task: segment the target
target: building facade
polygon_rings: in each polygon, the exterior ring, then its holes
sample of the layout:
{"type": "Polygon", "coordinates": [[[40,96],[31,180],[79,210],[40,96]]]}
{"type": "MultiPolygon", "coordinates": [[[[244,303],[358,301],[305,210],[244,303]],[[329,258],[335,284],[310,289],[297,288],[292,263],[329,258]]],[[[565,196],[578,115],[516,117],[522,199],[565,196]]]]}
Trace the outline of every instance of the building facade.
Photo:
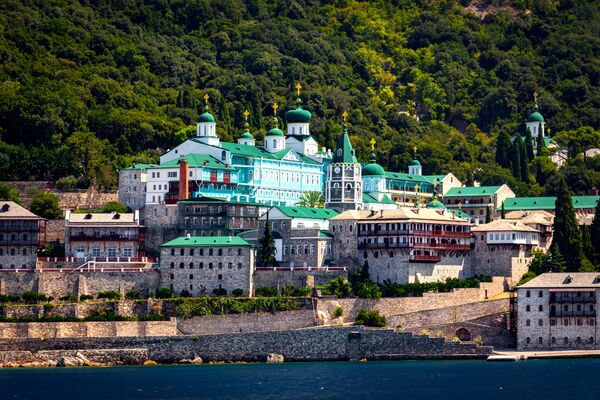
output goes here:
{"type": "Polygon", "coordinates": [[[161,245],[160,249],[160,268],[162,285],[170,287],[176,294],[187,293],[193,296],[198,296],[216,294],[235,294],[234,290],[241,290],[241,294],[247,296],[251,295],[253,291],[253,280],[255,256],[253,245],[240,237],[232,236],[195,237],[187,236],[177,238],[161,245]]]}
{"type": "Polygon", "coordinates": [[[134,259],[145,255],[144,241],[145,243],[144,227],[140,224],[139,212],[121,214],[117,213],[74,213],[67,211],[65,218],[65,256],[84,260],[125,258],[134,259]]]}
{"type": "Polygon", "coordinates": [[[389,281],[399,283],[426,282],[444,280],[448,278],[462,278],[470,276],[471,262],[471,226],[469,222],[442,208],[413,208],[403,207],[396,210],[364,211],[348,211],[330,219],[330,231],[334,237],[333,256],[339,262],[345,262],[357,267],[368,263],[371,278],[378,283],[389,281]]]}
{"type": "Polygon", "coordinates": [[[505,184],[498,186],[460,187],[452,187],[444,196],[443,203],[449,209],[460,210],[469,215],[471,223],[476,224],[484,223],[489,208],[491,214],[490,216],[492,220],[499,216],[502,205],[506,199],[515,197],[514,192],[505,184]]]}
{"type": "Polygon", "coordinates": [[[600,348],[599,342],[600,338],[597,327],[599,322],[597,312],[600,295],[600,277],[598,273],[564,273],[545,273],[518,287],[517,324],[517,349],[522,350],[553,350],[594,349],[600,348]]]}
{"type": "Polygon", "coordinates": [[[119,172],[118,195],[118,200],[132,210],[140,210],[145,206],[146,202],[147,176],[147,169],[155,166],[148,164],[135,164],[120,171],[119,172]]]}
{"type": "Polygon", "coordinates": [[[32,213],[16,203],[9,201],[0,202],[0,269],[35,269],[38,250],[45,245],[45,227],[46,221],[42,218],[32,213]]]}

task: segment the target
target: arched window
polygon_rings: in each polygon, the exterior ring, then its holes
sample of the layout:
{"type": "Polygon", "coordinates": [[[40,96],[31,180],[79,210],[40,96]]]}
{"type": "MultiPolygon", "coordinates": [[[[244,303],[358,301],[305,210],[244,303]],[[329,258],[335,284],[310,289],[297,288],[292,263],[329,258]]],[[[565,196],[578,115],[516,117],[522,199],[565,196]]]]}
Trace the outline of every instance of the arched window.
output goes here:
{"type": "Polygon", "coordinates": [[[530,319],[526,320],[526,326],[530,326],[531,324],[530,320],[528,320],[530,319]]]}
{"type": "Polygon", "coordinates": [[[203,269],[204,266],[202,261],[201,263],[200,261],[199,265],[199,269],[203,269]]]}
{"type": "Polygon", "coordinates": [[[192,269],[194,268],[194,263],[192,262],[189,263],[189,268],[192,269]]]}
{"type": "Polygon", "coordinates": [[[223,267],[223,266],[222,262],[219,262],[218,265],[218,269],[222,269],[223,267]]]}
{"type": "Polygon", "coordinates": [[[238,263],[238,265],[237,263],[238,269],[242,269],[242,263],[238,263]]]}
{"type": "Polygon", "coordinates": [[[529,344],[531,343],[531,341],[530,337],[527,337],[526,339],[526,343],[529,344]]]}
{"type": "Polygon", "coordinates": [[[213,269],[213,264],[211,261],[208,266],[209,269],[213,269]]]}
{"type": "Polygon", "coordinates": [[[182,269],[184,268],[184,264],[182,261],[179,266],[181,270],[182,269]]]}
{"type": "Polygon", "coordinates": [[[170,268],[173,269],[175,268],[175,263],[173,262],[170,263],[170,268]]]}

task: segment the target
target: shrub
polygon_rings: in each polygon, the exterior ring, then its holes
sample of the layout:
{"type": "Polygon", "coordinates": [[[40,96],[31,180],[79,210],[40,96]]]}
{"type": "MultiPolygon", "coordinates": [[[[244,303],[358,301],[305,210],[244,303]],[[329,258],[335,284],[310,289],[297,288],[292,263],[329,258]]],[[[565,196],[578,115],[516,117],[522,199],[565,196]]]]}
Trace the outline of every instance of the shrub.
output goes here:
{"type": "Polygon", "coordinates": [[[484,343],[483,338],[480,336],[476,336],[476,337],[472,339],[472,342],[479,346],[482,346],[484,343]]]}
{"type": "Polygon", "coordinates": [[[281,297],[238,298],[228,297],[211,297],[205,296],[199,298],[181,299],[169,300],[176,302],[175,313],[177,317],[184,318],[190,318],[196,316],[234,314],[238,314],[254,312],[272,312],[296,310],[300,308],[301,304],[293,299],[281,297]]]}
{"type": "Polygon", "coordinates": [[[55,187],[60,190],[72,190],[76,188],[77,187],[78,179],[75,177],[71,175],[58,179],[55,183],[55,187]]]}
{"type": "Polygon", "coordinates": [[[535,272],[531,271],[527,271],[522,277],[518,284],[518,285],[522,285],[526,283],[531,280],[537,276],[535,272]]]}
{"type": "Polygon", "coordinates": [[[135,290],[131,290],[126,293],[126,298],[129,299],[140,299],[141,297],[140,292],[135,290]]]}
{"type": "Polygon", "coordinates": [[[255,289],[255,295],[258,297],[274,297],[278,295],[278,293],[277,288],[273,287],[260,287],[255,289]]]}
{"type": "Polygon", "coordinates": [[[33,198],[30,204],[30,211],[44,218],[49,219],[58,219],[62,217],[62,211],[59,206],[59,200],[58,196],[52,193],[42,192],[38,192],[33,198]]]}
{"type": "Polygon", "coordinates": [[[59,297],[59,301],[77,302],[77,298],[75,295],[71,294],[66,294],[66,295],[59,297]]]}
{"type": "Polygon", "coordinates": [[[34,303],[40,301],[48,301],[49,297],[43,294],[36,291],[27,291],[22,294],[22,299],[26,302],[30,303],[34,303]]]}
{"type": "Polygon", "coordinates": [[[232,295],[236,297],[242,296],[243,292],[243,290],[238,288],[239,289],[235,289],[232,291],[232,295]]]}
{"type": "Polygon", "coordinates": [[[140,318],[141,321],[162,321],[166,320],[166,317],[163,315],[159,313],[152,313],[140,318]]]}
{"type": "Polygon", "coordinates": [[[79,296],[80,301],[82,301],[93,300],[93,296],[91,295],[84,295],[86,294],[79,296]]]}
{"type": "Polygon", "coordinates": [[[355,321],[357,325],[361,325],[373,327],[385,327],[387,323],[385,316],[383,316],[376,310],[369,310],[364,308],[359,310],[357,315],[355,321]]]}
{"type": "Polygon", "coordinates": [[[191,297],[191,295],[189,291],[185,289],[183,289],[180,293],[180,297],[187,298],[191,297]]]}
{"type": "Polygon", "coordinates": [[[227,290],[222,288],[217,288],[213,290],[213,294],[217,296],[226,296],[227,294],[227,290]]]}
{"type": "Polygon", "coordinates": [[[120,315],[115,314],[108,308],[99,308],[92,311],[88,316],[84,318],[84,321],[135,321],[139,319],[136,317],[128,317],[120,315]]]}
{"type": "Polygon", "coordinates": [[[156,297],[160,299],[171,298],[175,297],[175,293],[174,292],[171,288],[167,287],[162,287],[164,288],[159,288],[156,292],[156,297]]]}
{"type": "Polygon", "coordinates": [[[44,313],[48,313],[52,311],[54,309],[54,305],[47,303],[48,304],[44,304],[43,309],[44,307],[44,313]]]}
{"type": "Polygon", "coordinates": [[[368,298],[377,299],[381,298],[382,294],[381,288],[375,283],[371,281],[366,281],[359,284],[357,292],[357,296],[361,298],[368,298]]]}
{"type": "Polygon", "coordinates": [[[18,302],[20,301],[20,297],[15,295],[0,295],[0,303],[13,303],[18,302]]]}
{"type": "Polygon", "coordinates": [[[117,291],[112,290],[108,290],[106,291],[102,291],[98,293],[97,298],[100,299],[112,299],[117,300],[121,298],[121,293],[117,291]]]}
{"type": "Polygon", "coordinates": [[[333,311],[333,315],[332,313],[333,318],[339,318],[343,316],[343,312],[344,310],[342,306],[336,306],[334,310],[333,311]]]}
{"type": "Polygon", "coordinates": [[[126,213],[130,211],[130,209],[125,205],[117,201],[109,201],[109,202],[103,205],[100,211],[100,212],[105,213],[115,212],[118,213],[126,213]]]}
{"type": "Polygon", "coordinates": [[[339,297],[347,297],[351,294],[352,290],[352,286],[349,281],[342,276],[338,276],[327,284],[322,287],[324,294],[336,295],[339,297]]]}

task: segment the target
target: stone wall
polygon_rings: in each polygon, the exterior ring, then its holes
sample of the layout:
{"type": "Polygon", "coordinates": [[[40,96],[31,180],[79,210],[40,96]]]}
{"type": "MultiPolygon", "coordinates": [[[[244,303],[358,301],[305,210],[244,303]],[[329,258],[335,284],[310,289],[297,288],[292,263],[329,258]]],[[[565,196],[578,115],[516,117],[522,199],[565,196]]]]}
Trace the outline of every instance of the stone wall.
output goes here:
{"type": "Polygon", "coordinates": [[[327,283],[338,276],[341,275],[347,278],[347,271],[325,271],[279,270],[259,270],[254,273],[254,288],[267,287],[283,287],[288,284],[290,284],[297,288],[308,287],[312,287],[316,285],[322,285],[327,283]]]}
{"type": "Polygon", "coordinates": [[[134,210],[140,210],[145,206],[146,192],[146,179],[147,173],[145,169],[124,169],[119,172],[118,193],[119,201],[134,210]]]}
{"type": "Polygon", "coordinates": [[[179,235],[177,227],[178,221],[178,209],[176,204],[169,205],[159,204],[147,204],[144,208],[141,214],[142,221],[140,222],[146,227],[145,238],[145,246],[148,254],[159,255],[159,245],[175,238],[179,235]]]}
{"type": "Polygon", "coordinates": [[[218,334],[246,332],[280,331],[311,327],[316,326],[314,312],[311,308],[304,310],[270,313],[233,314],[227,315],[194,317],[189,319],[177,319],[177,326],[180,332],[185,335],[195,335],[218,334]]]}
{"type": "Polygon", "coordinates": [[[39,338],[43,339],[54,338],[74,338],[97,337],[135,337],[158,336],[173,336],[177,335],[177,323],[175,319],[168,321],[122,321],[100,322],[43,322],[21,323],[0,323],[0,338],[39,338]]]}
{"type": "Polygon", "coordinates": [[[523,245],[504,245],[498,244],[488,245],[486,239],[486,234],[478,232],[474,234],[475,245],[472,253],[473,259],[471,270],[471,275],[504,276],[510,278],[510,282],[511,286],[516,285],[521,278],[528,270],[528,266],[532,259],[531,252],[523,245]]]}
{"type": "Polygon", "coordinates": [[[56,298],[69,294],[79,295],[86,294],[94,295],[101,291],[110,290],[120,291],[124,294],[131,290],[136,290],[144,294],[155,290],[160,287],[160,273],[154,269],[144,272],[95,272],[73,273],[47,272],[0,272],[0,294],[19,295],[24,292],[34,290],[56,298]]]}
{"type": "Polygon", "coordinates": [[[371,359],[463,358],[483,358],[491,353],[492,347],[479,347],[470,343],[449,342],[443,339],[416,335],[406,332],[396,332],[392,330],[366,329],[359,327],[338,327],[334,328],[314,328],[290,331],[245,333],[196,336],[124,338],[115,337],[105,338],[0,339],[0,351],[40,351],[94,349],[147,349],[149,358],[159,362],[173,362],[199,356],[205,361],[264,361],[267,353],[275,353],[283,355],[286,361],[310,361],[319,360],[328,361],[366,358],[371,359]]]}
{"type": "Polygon", "coordinates": [[[65,240],[65,219],[60,219],[56,220],[46,220],[46,243],[54,243],[56,242],[64,244],[65,240]]]}

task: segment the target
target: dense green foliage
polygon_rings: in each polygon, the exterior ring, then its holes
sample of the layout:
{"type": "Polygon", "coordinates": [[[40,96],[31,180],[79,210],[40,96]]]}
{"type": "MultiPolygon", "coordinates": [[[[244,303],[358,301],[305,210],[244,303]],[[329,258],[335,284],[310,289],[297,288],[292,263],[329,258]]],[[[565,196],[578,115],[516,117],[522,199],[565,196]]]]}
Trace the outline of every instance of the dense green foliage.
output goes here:
{"type": "Polygon", "coordinates": [[[285,297],[249,298],[215,297],[199,297],[201,298],[180,299],[172,300],[176,302],[175,312],[177,317],[186,318],[190,318],[194,316],[236,314],[255,312],[272,312],[298,310],[302,305],[294,299],[285,297]]]}
{"type": "Polygon", "coordinates": [[[61,218],[63,214],[62,210],[59,206],[59,200],[58,196],[52,193],[44,192],[38,192],[33,198],[30,205],[30,210],[35,214],[44,218],[49,219],[57,219],[61,218]]]}
{"type": "Polygon", "coordinates": [[[565,257],[566,263],[566,267],[568,271],[577,271],[581,266],[583,255],[581,233],[578,224],[571,196],[568,189],[566,181],[561,174],[556,190],[557,193],[553,231],[552,251],[553,253],[557,251],[565,257]]]}
{"type": "Polygon", "coordinates": [[[376,310],[371,310],[362,308],[358,310],[358,312],[354,322],[358,325],[361,325],[373,327],[385,327],[387,323],[385,316],[383,316],[376,310]]]}
{"type": "MultiPolygon", "coordinates": [[[[0,5],[0,180],[61,179],[59,187],[115,187],[116,171],[134,162],[156,162],[158,153],[175,145],[189,135],[206,92],[219,123],[218,135],[229,141],[241,131],[243,109],[249,109],[251,130],[260,141],[269,123],[272,101],[288,109],[294,99],[292,87],[300,80],[305,88],[301,95],[307,109],[313,111],[312,131],[319,143],[331,148],[340,129],[340,113],[348,109],[351,136],[359,158],[366,162],[369,152],[368,140],[376,136],[378,162],[390,170],[405,170],[413,146],[418,145],[425,173],[452,171],[465,182],[470,175],[485,184],[508,183],[518,194],[541,193],[551,172],[533,170],[534,184],[495,164],[494,145],[498,133],[524,134],[523,118],[532,110],[532,92],[540,91],[539,106],[553,132],[574,131],[586,125],[596,133],[600,125],[600,64],[596,61],[600,50],[600,12],[597,0],[550,1],[546,0],[483,1],[485,18],[466,10],[469,1],[297,0],[291,1],[237,0],[161,1],[75,0],[33,1],[4,0],[0,5]]],[[[600,160],[594,166],[579,164],[578,175],[600,187],[600,160]]],[[[574,151],[587,144],[564,144],[574,151]]],[[[576,182],[567,181],[572,190],[579,191],[576,182]]]]}
{"type": "Polygon", "coordinates": [[[256,258],[256,262],[257,266],[262,267],[270,267],[275,266],[277,262],[275,256],[276,251],[272,227],[267,214],[267,218],[265,222],[265,227],[262,235],[258,239],[258,248],[256,258]]]}
{"type": "Polygon", "coordinates": [[[491,282],[491,278],[486,276],[480,276],[478,277],[463,279],[448,278],[444,281],[437,282],[421,283],[398,284],[388,281],[384,282],[383,289],[382,287],[384,297],[422,296],[423,293],[428,292],[449,292],[455,289],[462,288],[477,288],[481,282],[491,282]]]}
{"type": "Polygon", "coordinates": [[[0,186],[0,200],[11,201],[18,203],[20,203],[20,196],[17,190],[11,185],[7,183],[1,183],[0,186]]]}

